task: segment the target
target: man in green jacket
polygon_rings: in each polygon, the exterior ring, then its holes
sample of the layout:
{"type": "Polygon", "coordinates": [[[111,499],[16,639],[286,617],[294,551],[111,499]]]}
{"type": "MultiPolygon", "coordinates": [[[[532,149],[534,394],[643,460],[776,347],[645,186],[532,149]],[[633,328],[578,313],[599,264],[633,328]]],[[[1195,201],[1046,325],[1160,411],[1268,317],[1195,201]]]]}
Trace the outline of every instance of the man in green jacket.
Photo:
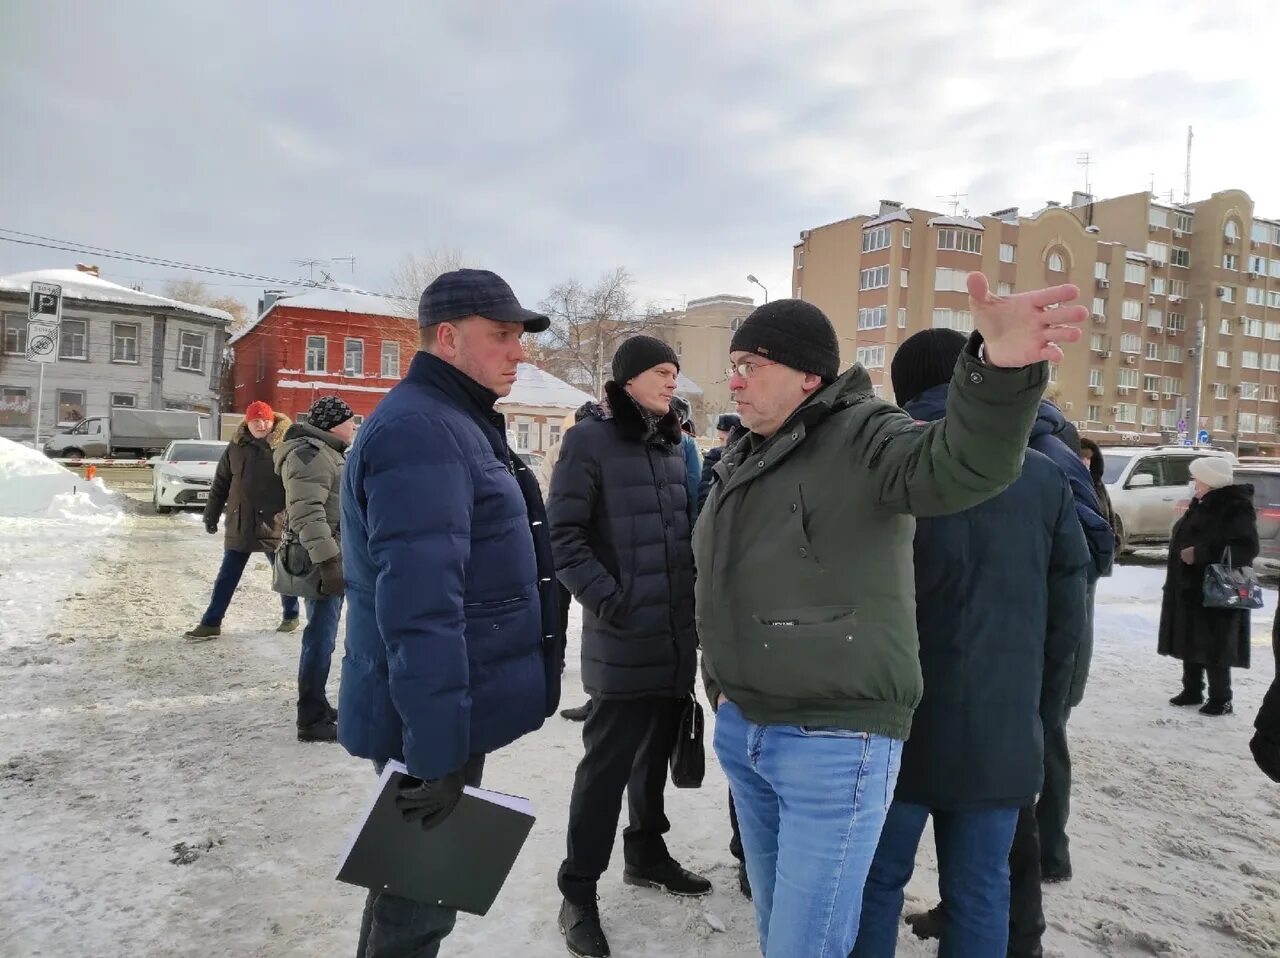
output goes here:
{"type": "Polygon", "coordinates": [[[1079,295],[1072,285],[1005,297],[991,295],[985,276],[974,272],[967,283],[977,331],[956,366],[944,419],[923,425],[874,395],[869,375],[857,364],[840,377],[836,330],[819,308],[796,300],[775,301],[754,311],[735,333],[730,348],[730,387],[748,435],[725,454],[695,533],[697,617],[708,696],[718,706],[714,745],[737,805],[762,950],[765,957],[846,958],[856,941],[864,882],[895,787],[900,756],[922,688],[916,629],[913,556],[914,517],[957,513],[995,496],[1018,476],[1050,362],[1062,359],[1058,344],[1078,340],[1087,309],[1066,305],[1079,295]]]}

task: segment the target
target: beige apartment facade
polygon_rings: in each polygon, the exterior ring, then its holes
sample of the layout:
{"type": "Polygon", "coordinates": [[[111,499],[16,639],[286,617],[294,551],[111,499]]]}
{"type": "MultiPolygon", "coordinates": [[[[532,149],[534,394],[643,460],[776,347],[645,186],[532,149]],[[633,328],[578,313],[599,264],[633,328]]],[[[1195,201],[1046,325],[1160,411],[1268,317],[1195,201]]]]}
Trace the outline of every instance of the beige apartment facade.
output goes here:
{"type": "Polygon", "coordinates": [[[843,366],[859,360],[868,368],[878,394],[893,399],[888,369],[899,342],[929,326],[972,330],[964,281],[968,271],[983,270],[999,292],[1008,293],[1061,283],[1076,283],[1091,314],[1084,338],[1064,348],[1064,361],[1052,371],[1058,404],[1083,433],[1104,442],[1153,443],[1177,439],[1183,426],[1191,433],[1196,321],[1203,311],[1206,332],[1199,425],[1217,442],[1247,453],[1276,454],[1280,402],[1280,223],[1254,217],[1253,203],[1243,191],[1231,190],[1185,206],[1160,203],[1148,192],[1098,201],[1078,192],[1069,206],[1051,204],[1031,217],[1010,208],[985,217],[948,216],[884,201],[876,215],[859,216],[805,231],[793,249],[793,295],[818,305],[831,317],[840,338],[843,366]]]}
{"type": "Polygon", "coordinates": [[[656,317],[652,332],[670,344],[680,359],[682,373],[702,390],[700,420],[695,424],[700,436],[708,435],[715,418],[719,413],[732,411],[727,374],[729,346],[733,333],[755,307],[753,298],[724,294],[690,300],[683,310],[669,310],[656,317]]]}

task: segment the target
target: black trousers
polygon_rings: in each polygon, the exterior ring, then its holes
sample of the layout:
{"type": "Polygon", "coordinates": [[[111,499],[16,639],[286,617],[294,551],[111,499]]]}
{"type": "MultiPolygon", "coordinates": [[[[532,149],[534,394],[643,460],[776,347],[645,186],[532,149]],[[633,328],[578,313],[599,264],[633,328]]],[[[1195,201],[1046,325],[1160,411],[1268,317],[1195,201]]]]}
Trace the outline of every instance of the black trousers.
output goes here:
{"type": "Polygon", "coordinates": [[[732,833],[729,849],[732,856],[740,863],[745,863],[745,857],[732,791],[728,792],[728,802],[730,821],[732,833]]]}
{"type": "Polygon", "coordinates": [[[577,768],[570,805],[566,857],[559,870],[558,885],[566,899],[580,904],[593,899],[598,879],[608,867],[621,810],[623,791],[628,795],[629,823],[623,833],[624,861],[629,865],[645,869],[665,863],[670,857],[663,837],[670,827],[663,808],[669,757],[683,700],[664,696],[625,700],[597,698],[583,729],[585,753],[577,768]]]}
{"type": "Polygon", "coordinates": [[[1045,727],[1044,732],[1044,781],[1042,791],[1035,808],[1039,838],[1042,873],[1063,873],[1071,869],[1068,837],[1066,831],[1070,810],[1070,797],[1072,782],[1072,769],[1066,727],[1070,712],[1068,708],[1062,724],[1055,728],[1045,727]]]}
{"type": "Polygon", "coordinates": [[[1041,940],[1045,930],[1041,886],[1041,854],[1035,804],[1020,808],[1014,839],[1009,856],[1010,878],[1010,896],[1008,958],[1039,958],[1043,954],[1041,940]]]}
{"type": "Polygon", "coordinates": [[[1208,696],[1210,700],[1227,701],[1232,700],[1232,686],[1229,666],[1206,666],[1194,663],[1184,662],[1183,671],[1183,685],[1185,690],[1198,693],[1204,692],[1206,673],[1208,680],[1208,696]]]}

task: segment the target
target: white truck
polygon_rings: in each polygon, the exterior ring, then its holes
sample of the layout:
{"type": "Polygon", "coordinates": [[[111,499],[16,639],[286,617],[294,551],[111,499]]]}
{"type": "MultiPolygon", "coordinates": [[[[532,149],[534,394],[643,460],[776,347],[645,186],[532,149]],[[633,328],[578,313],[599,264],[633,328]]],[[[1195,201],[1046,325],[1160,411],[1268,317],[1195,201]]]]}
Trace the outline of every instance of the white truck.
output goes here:
{"type": "Polygon", "coordinates": [[[211,439],[211,424],[209,415],[192,411],[116,408],[108,416],[90,417],[65,430],[56,433],[45,442],[43,449],[46,455],[55,458],[104,458],[132,456],[142,458],[158,454],[174,439],[211,439]]]}

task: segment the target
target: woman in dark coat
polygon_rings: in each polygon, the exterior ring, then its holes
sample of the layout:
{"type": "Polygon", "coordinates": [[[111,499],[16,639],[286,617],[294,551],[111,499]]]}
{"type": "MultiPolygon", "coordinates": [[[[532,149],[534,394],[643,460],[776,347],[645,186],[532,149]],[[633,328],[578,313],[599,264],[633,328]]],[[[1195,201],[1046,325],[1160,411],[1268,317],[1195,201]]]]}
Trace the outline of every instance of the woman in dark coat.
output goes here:
{"type": "MultiPolygon", "coordinates": [[[[203,641],[219,636],[221,623],[251,555],[263,552],[270,563],[281,539],[285,501],[283,485],[275,471],[273,453],[292,423],[288,417],[273,411],[267,403],[259,401],[249,404],[245,418],[228,444],[217,468],[203,517],[207,533],[215,534],[225,511],[224,555],[208,608],[199,625],[185,634],[189,641],[203,641]]],[[[277,631],[290,633],[299,627],[299,609],[297,597],[281,595],[283,617],[277,631]]]]}
{"type": "Polygon", "coordinates": [[[1179,706],[1204,704],[1200,713],[1217,717],[1232,712],[1230,669],[1250,667],[1250,611],[1204,608],[1202,588],[1207,566],[1222,562],[1225,550],[1230,549],[1232,566],[1238,568],[1251,564],[1259,550],[1256,516],[1252,501],[1253,486],[1233,484],[1232,465],[1226,458],[1208,457],[1196,460],[1190,467],[1196,491],[1186,514],[1173,526],[1159,632],[1158,653],[1183,660],[1183,691],[1170,702],[1179,706]],[[1204,679],[1208,672],[1209,700],[1204,701],[1204,679]]]}
{"type": "Polygon", "coordinates": [[[1114,511],[1103,479],[1105,467],[1103,455],[1097,443],[1090,439],[1082,438],[1079,440],[1080,456],[1090,473],[1094,490],[1103,516],[1114,531],[1115,526],[1114,511]]]}

